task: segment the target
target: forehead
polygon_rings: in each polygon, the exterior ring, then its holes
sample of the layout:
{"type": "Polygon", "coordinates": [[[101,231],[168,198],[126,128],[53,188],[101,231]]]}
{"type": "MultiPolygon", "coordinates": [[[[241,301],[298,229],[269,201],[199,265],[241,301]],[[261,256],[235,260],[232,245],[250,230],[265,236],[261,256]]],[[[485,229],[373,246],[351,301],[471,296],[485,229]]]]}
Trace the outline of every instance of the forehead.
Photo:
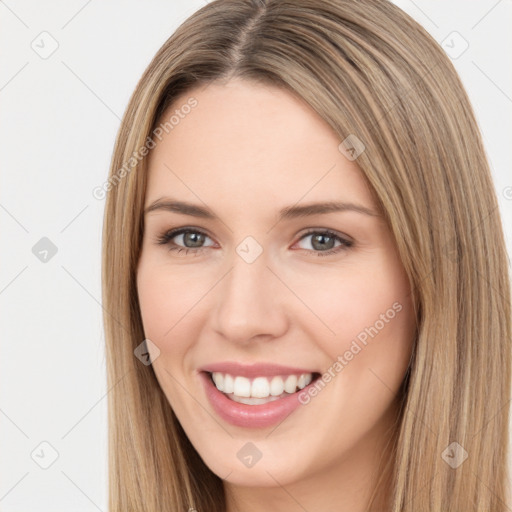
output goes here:
{"type": "Polygon", "coordinates": [[[214,83],[191,90],[176,99],[159,121],[163,124],[173,116],[171,123],[151,151],[149,157],[148,199],[154,199],[167,193],[189,199],[211,200],[218,205],[220,200],[239,203],[254,207],[272,200],[278,209],[280,204],[286,205],[302,200],[360,200],[369,206],[373,204],[370,190],[355,162],[349,160],[337,149],[342,139],[307,104],[286,90],[237,79],[224,84],[214,83]]]}

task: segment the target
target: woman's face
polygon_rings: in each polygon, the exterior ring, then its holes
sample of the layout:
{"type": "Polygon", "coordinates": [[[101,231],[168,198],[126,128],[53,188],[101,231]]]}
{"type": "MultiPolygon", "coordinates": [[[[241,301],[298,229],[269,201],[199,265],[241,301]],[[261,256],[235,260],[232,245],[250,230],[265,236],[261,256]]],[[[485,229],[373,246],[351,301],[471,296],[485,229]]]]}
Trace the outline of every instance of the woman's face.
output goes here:
{"type": "Polygon", "coordinates": [[[370,475],[397,412],[393,400],[403,380],[410,358],[415,324],[408,281],[388,229],[357,166],[354,153],[339,151],[341,140],[319,116],[304,103],[283,90],[234,79],[225,85],[214,83],[181,96],[167,112],[162,122],[176,116],[150,153],[143,247],[136,277],[144,329],[158,382],[193,445],[210,469],[227,482],[241,486],[285,486],[302,481],[345,476],[355,486],[355,476],[370,475]]]}

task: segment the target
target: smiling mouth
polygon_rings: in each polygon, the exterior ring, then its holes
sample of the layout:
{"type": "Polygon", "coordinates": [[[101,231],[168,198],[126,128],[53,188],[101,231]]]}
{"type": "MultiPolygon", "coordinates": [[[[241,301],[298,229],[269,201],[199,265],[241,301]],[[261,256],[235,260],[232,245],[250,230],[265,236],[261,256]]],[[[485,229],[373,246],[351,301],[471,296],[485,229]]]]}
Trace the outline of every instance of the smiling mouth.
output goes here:
{"type": "Polygon", "coordinates": [[[211,380],[217,389],[232,401],[248,405],[259,405],[282,399],[298,392],[320,377],[319,373],[309,373],[268,376],[258,376],[254,378],[234,375],[222,372],[207,372],[211,380]]]}

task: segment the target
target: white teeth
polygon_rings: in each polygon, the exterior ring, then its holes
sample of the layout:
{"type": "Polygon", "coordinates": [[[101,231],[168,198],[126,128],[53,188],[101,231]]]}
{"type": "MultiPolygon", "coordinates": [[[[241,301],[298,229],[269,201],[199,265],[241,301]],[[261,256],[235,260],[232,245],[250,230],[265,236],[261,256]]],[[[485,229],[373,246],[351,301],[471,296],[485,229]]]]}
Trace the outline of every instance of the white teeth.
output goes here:
{"type": "Polygon", "coordinates": [[[249,379],[241,376],[237,376],[234,380],[234,389],[233,393],[238,396],[243,397],[251,397],[251,383],[249,379]]]}
{"type": "Polygon", "coordinates": [[[291,394],[307,386],[312,381],[313,377],[312,373],[297,375],[289,375],[285,377],[280,376],[268,377],[257,377],[252,380],[242,376],[233,376],[229,374],[224,374],[220,372],[212,372],[212,378],[218,390],[228,395],[235,401],[253,405],[275,400],[285,392],[291,394]]]}
{"type": "Polygon", "coordinates": [[[297,377],[294,375],[289,375],[286,380],[284,384],[284,388],[287,393],[293,393],[296,391],[297,383],[297,377]]]}
{"type": "Polygon", "coordinates": [[[212,377],[216,386],[219,391],[223,391],[224,393],[224,376],[222,373],[216,372],[212,374],[212,377]]]}
{"type": "Polygon", "coordinates": [[[312,375],[310,374],[303,374],[299,377],[297,385],[299,389],[302,389],[311,383],[312,379],[312,375]]]}
{"type": "Polygon", "coordinates": [[[227,394],[232,393],[233,393],[234,389],[234,381],[232,376],[228,374],[224,374],[224,389],[220,391],[222,391],[227,394]]]}
{"type": "Polygon", "coordinates": [[[279,400],[279,397],[256,398],[252,397],[247,398],[241,397],[235,396],[237,395],[233,395],[229,397],[234,401],[248,405],[258,405],[267,403],[271,401],[279,400]]]}
{"type": "Polygon", "coordinates": [[[265,398],[269,396],[270,390],[270,385],[268,379],[264,377],[259,377],[254,379],[251,386],[251,396],[257,398],[265,398]]]}
{"type": "Polygon", "coordinates": [[[270,394],[273,396],[277,396],[281,395],[284,391],[284,383],[282,378],[280,377],[273,377],[270,383],[270,394]]]}

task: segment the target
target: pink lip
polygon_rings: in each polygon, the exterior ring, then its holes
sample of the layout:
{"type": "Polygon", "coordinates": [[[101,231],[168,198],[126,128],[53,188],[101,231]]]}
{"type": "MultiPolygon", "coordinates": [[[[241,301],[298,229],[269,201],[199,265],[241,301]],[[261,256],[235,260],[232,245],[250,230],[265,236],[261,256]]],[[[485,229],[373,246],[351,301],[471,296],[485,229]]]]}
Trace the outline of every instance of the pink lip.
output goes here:
{"type": "MultiPolygon", "coordinates": [[[[246,428],[261,428],[268,427],[282,422],[296,409],[301,405],[299,398],[299,393],[307,392],[308,388],[314,384],[315,380],[299,392],[290,395],[280,399],[265,404],[255,405],[249,405],[236,402],[230,399],[224,394],[218,390],[212,381],[210,374],[200,370],[199,375],[203,383],[206,395],[214,410],[221,419],[233,425],[246,428]]],[[[302,370],[298,373],[311,373],[302,370]]],[[[279,367],[281,372],[285,367],[279,367]]],[[[271,375],[277,375],[280,373],[271,373],[271,375]]],[[[241,375],[239,372],[234,374],[241,375]]],[[[258,375],[263,376],[260,372],[258,375]]]]}
{"type": "Polygon", "coordinates": [[[314,370],[294,367],[283,366],[272,363],[258,363],[247,365],[226,361],[207,365],[199,369],[199,371],[214,373],[215,372],[227,373],[233,376],[243,376],[249,378],[254,378],[260,376],[270,377],[280,375],[278,376],[283,376],[292,374],[297,375],[312,373],[316,373],[314,370]]]}

